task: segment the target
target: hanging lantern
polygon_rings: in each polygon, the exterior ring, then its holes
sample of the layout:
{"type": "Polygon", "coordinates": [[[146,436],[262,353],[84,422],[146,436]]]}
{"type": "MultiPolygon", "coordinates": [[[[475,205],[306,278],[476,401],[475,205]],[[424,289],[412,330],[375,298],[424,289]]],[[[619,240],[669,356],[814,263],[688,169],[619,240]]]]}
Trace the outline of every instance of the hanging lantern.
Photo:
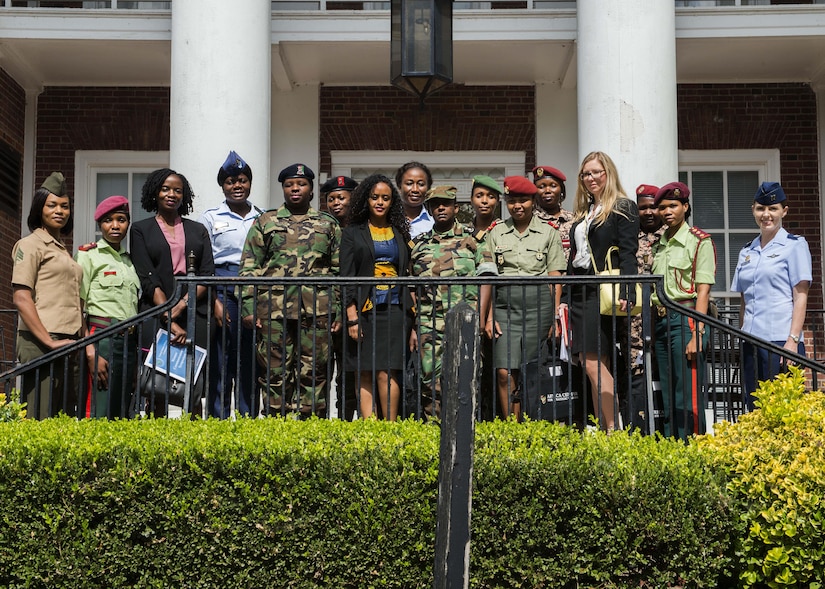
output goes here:
{"type": "Polygon", "coordinates": [[[422,102],[428,96],[452,82],[453,73],[452,52],[452,0],[391,0],[391,81],[392,85],[417,95],[422,102]]]}

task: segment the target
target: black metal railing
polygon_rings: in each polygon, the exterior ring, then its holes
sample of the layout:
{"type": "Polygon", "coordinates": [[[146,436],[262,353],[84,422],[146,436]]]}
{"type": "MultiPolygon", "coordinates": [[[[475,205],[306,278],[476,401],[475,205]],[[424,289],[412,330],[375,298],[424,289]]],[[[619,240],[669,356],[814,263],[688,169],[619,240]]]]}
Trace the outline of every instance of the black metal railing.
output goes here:
{"type": "MultiPolygon", "coordinates": [[[[440,384],[438,364],[449,341],[438,341],[444,334],[440,315],[461,299],[478,308],[482,290],[489,287],[493,301],[499,301],[492,317],[516,335],[491,341],[481,334],[477,420],[527,413],[533,418],[551,418],[581,427],[588,426],[605,400],[592,393],[589,380],[556,331],[548,340],[539,322],[522,311],[553,312],[556,286],[572,283],[598,285],[602,277],[584,277],[396,278],[390,280],[334,277],[320,278],[260,278],[180,277],[180,296],[123,322],[96,330],[91,336],[0,374],[0,389],[9,394],[14,388],[28,405],[28,416],[41,419],[62,412],[72,415],[98,417],[174,416],[184,412],[197,416],[226,416],[217,408],[225,406],[255,417],[261,415],[352,419],[370,410],[380,416],[416,417],[425,420],[439,417],[440,384]],[[388,345],[401,339],[400,356],[376,362],[382,347],[369,352],[346,334],[348,328],[338,303],[342,295],[362,302],[379,285],[408,289],[416,297],[418,313],[401,313],[400,325],[380,321],[380,307],[362,310],[364,337],[388,345]],[[211,304],[205,317],[196,315],[194,285],[204,285],[211,300],[219,289],[244,290],[257,301],[252,319],[261,326],[254,331],[234,330],[235,346],[228,346],[229,330],[218,328],[211,304]],[[186,344],[178,347],[164,342],[175,303],[186,293],[191,293],[186,344]],[[93,367],[102,358],[121,369],[109,371],[110,381],[105,387],[93,367]],[[514,340],[535,342],[517,361],[514,340]],[[386,399],[382,398],[384,373],[395,377],[397,388],[389,387],[386,399]],[[492,358],[497,352],[514,371],[496,370],[492,358]],[[418,335],[419,352],[411,352],[409,336],[413,328],[418,335]],[[219,358],[213,347],[218,343],[234,351],[219,358]],[[243,385],[252,388],[247,404],[239,397],[243,385]],[[358,405],[365,397],[361,389],[373,391],[369,405],[358,405]],[[439,301],[434,314],[422,302],[439,301]],[[158,374],[147,363],[167,370],[158,374]],[[94,348],[104,341],[117,344],[94,348]],[[538,346],[547,341],[544,353],[538,346]]],[[[614,422],[650,433],[663,428],[663,422],[677,418],[663,413],[654,352],[654,318],[649,296],[660,278],[649,276],[624,276],[614,279],[619,283],[640,283],[643,289],[636,345],[627,318],[615,316],[584,327],[609,331],[609,346],[598,353],[607,358],[613,374],[614,422]]],[[[825,370],[814,343],[807,358],[739,331],[737,309],[724,307],[717,318],[702,315],[690,308],[662,300],[663,308],[704,323],[708,332],[702,406],[709,428],[720,419],[735,421],[744,411],[741,372],[741,346],[747,342],[804,368],[813,388],[817,388],[825,370]]],[[[811,327],[822,313],[811,311],[811,327]]],[[[667,371],[676,364],[668,360],[667,371]]]]}

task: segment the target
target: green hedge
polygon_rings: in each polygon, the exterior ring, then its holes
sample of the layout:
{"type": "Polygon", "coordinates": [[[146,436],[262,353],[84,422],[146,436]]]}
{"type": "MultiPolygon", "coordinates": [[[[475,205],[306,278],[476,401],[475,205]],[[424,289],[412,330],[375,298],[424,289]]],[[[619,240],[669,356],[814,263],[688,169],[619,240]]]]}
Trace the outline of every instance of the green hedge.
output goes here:
{"type": "Polygon", "coordinates": [[[739,562],[741,587],[804,587],[818,589],[825,583],[825,393],[806,391],[803,372],[793,367],[790,374],[781,375],[772,381],[761,383],[756,393],[758,410],[742,417],[736,425],[724,424],[717,427],[716,435],[699,440],[701,447],[716,465],[727,472],[730,479],[727,490],[739,506],[743,531],[736,550],[739,562]]]}
{"type": "MultiPolygon", "coordinates": [[[[431,587],[436,515],[439,428],[415,423],[266,420],[213,421],[145,420],[104,422],[61,419],[0,423],[0,495],[3,507],[0,529],[0,587],[161,587],[236,588],[283,587],[431,587]]],[[[730,572],[729,548],[735,520],[724,494],[724,482],[715,476],[696,447],[622,434],[583,433],[553,424],[480,423],[477,430],[471,554],[472,587],[713,587],[730,572]]]]}

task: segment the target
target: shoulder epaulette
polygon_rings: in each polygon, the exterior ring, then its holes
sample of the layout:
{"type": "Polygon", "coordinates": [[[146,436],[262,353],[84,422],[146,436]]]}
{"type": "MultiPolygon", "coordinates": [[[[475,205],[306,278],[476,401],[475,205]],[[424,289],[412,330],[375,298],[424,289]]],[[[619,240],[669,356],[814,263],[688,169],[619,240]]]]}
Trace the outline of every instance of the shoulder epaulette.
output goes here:
{"type": "Polygon", "coordinates": [[[494,220],[489,226],[486,231],[487,232],[489,233],[497,224],[498,222],[498,220],[494,220]]]}
{"type": "Polygon", "coordinates": [[[799,240],[801,236],[797,235],[788,233],[787,238],[793,240],[799,240]]]}
{"type": "Polygon", "coordinates": [[[548,220],[547,223],[548,224],[554,228],[558,230],[560,226],[557,222],[552,220],[548,220]]]}
{"type": "Polygon", "coordinates": [[[483,230],[479,230],[474,233],[473,236],[476,240],[480,242],[483,241],[486,236],[488,232],[488,231],[483,230]]]}
{"type": "Polygon", "coordinates": [[[96,242],[93,242],[79,246],[78,250],[81,251],[88,251],[97,248],[98,246],[96,242]]]}
{"type": "Polygon", "coordinates": [[[689,230],[692,234],[701,240],[703,239],[710,238],[712,235],[699,228],[694,226],[690,226],[689,230]]]}
{"type": "Polygon", "coordinates": [[[337,218],[331,214],[326,211],[318,211],[320,212],[320,216],[335,223],[336,225],[340,224],[337,218]]]}
{"type": "Polygon", "coordinates": [[[408,242],[408,246],[410,250],[414,248],[415,245],[419,240],[423,234],[421,234],[414,239],[410,239],[408,242]]]}

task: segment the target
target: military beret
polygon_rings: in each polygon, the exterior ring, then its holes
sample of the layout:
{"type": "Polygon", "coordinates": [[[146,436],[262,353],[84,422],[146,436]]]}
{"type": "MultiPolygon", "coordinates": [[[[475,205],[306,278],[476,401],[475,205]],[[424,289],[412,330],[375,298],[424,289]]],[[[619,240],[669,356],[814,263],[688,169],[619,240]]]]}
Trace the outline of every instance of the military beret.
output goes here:
{"type": "Polygon", "coordinates": [[[238,175],[242,173],[246,175],[251,182],[252,178],[252,172],[250,166],[234,151],[230,151],[225,161],[219,170],[217,176],[217,181],[219,185],[222,185],[226,178],[238,175]]]}
{"type": "Polygon", "coordinates": [[[786,201],[786,196],[781,186],[778,182],[763,182],[758,189],[754,197],[754,201],[763,205],[770,205],[786,201]]]}
{"type": "Polygon", "coordinates": [[[352,178],[345,176],[335,176],[330,178],[321,186],[320,191],[323,194],[329,193],[338,190],[344,190],[352,192],[358,185],[358,182],[352,178]]]}
{"type": "Polygon", "coordinates": [[[315,174],[309,167],[304,164],[294,164],[282,170],[281,171],[278,176],[278,182],[283,184],[285,180],[293,178],[306,178],[311,182],[315,179],[315,174]]]}
{"type": "Polygon", "coordinates": [[[533,180],[534,183],[540,179],[549,176],[551,176],[563,182],[567,180],[566,176],[559,170],[555,168],[548,166],[537,166],[532,169],[532,173],[534,177],[533,180]]]}
{"type": "Polygon", "coordinates": [[[106,198],[96,207],[94,215],[94,220],[98,222],[109,213],[118,209],[123,209],[126,214],[129,215],[129,201],[125,196],[115,195],[106,198]]]}
{"type": "Polygon", "coordinates": [[[455,186],[447,185],[439,185],[431,188],[426,194],[424,202],[434,199],[442,199],[455,200],[457,197],[457,189],[455,186]]]}
{"type": "Polygon", "coordinates": [[[527,178],[523,176],[509,176],[504,179],[504,192],[505,198],[510,195],[516,195],[535,196],[537,190],[535,185],[527,178]]]}
{"type": "Polygon", "coordinates": [[[654,203],[658,205],[663,200],[676,200],[685,203],[689,202],[690,190],[686,185],[680,182],[671,182],[660,188],[657,192],[654,198],[654,203]]]}
{"type": "Polygon", "coordinates": [[[637,197],[641,197],[643,196],[648,197],[655,198],[658,191],[659,191],[659,187],[652,185],[642,184],[637,187],[636,192],[637,197]]]}
{"type": "Polygon", "coordinates": [[[65,179],[64,175],[60,172],[54,172],[41,184],[41,188],[48,190],[52,194],[63,197],[67,195],[65,179]]]}
{"type": "Polygon", "coordinates": [[[476,175],[472,177],[473,183],[473,189],[477,186],[483,186],[495,192],[500,196],[502,192],[502,188],[492,177],[484,175],[476,175]]]}

